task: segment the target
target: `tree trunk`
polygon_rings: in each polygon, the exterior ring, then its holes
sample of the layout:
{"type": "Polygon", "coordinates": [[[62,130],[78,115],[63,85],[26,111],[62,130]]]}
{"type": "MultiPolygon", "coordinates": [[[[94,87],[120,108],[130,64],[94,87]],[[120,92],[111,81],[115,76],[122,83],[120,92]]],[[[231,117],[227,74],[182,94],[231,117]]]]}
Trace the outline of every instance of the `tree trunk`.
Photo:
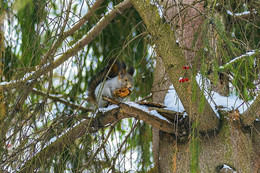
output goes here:
{"type": "MultiPolygon", "coordinates": [[[[199,172],[219,172],[219,170],[223,164],[229,165],[231,167],[239,173],[246,173],[253,172],[254,166],[254,162],[256,154],[253,147],[252,138],[249,133],[244,133],[239,123],[230,121],[225,119],[222,127],[219,133],[212,136],[205,136],[200,138],[199,145],[199,172]]],[[[165,133],[161,132],[159,136],[160,141],[159,154],[159,172],[164,173],[173,173],[173,160],[176,159],[176,172],[191,172],[191,156],[192,154],[190,148],[191,142],[185,143],[177,143],[175,139],[165,133]],[[177,152],[177,156],[175,159],[174,156],[175,152],[177,152]]]]}
{"type": "MultiPolygon", "coordinates": [[[[194,145],[193,132],[189,137],[188,142],[178,142],[177,138],[156,129],[153,129],[153,148],[155,164],[158,172],[160,173],[185,172],[220,172],[224,171],[223,164],[228,165],[230,168],[239,173],[246,173],[252,172],[257,173],[258,165],[258,161],[256,161],[259,150],[259,131],[253,129],[249,132],[247,132],[239,121],[233,121],[230,113],[222,118],[221,124],[219,127],[219,131],[215,131],[215,133],[203,135],[197,134],[196,138],[196,142],[197,151],[194,150],[194,145]]],[[[173,68],[184,62],[178,62],[175,64],[172,62],[181,61],[178,57],[180,54],[173,56],[171,51],[176,51],[176,48],[171,49],[169,45],[174,45],[174,39],[170,39],[174,36],[168,36],[168,43],[164,51],[160,44],[166,42],[162,41],[165,33],[163,33],[162,29],[156,24],[157,20],[151,19],[154,13],[153,8],[149,8],[144,1],[132,0],[134,6],[140,14],[147,26],[148,30],[155,39],[156,50],[163,60],[163,66],[158,59],[156,65],[156,69],[154,79],[154,90],[163,91],[165,88],[158,87],[159,79],[163,79],[164,69],[161,67],[164,66],[169,75],[169,77],[175,88],[188,114],[190,113],[185,106],[185,101],[189,101],[190,97],[186,100],[182,100],[182,92],[178,93],[179,89],[174,76],[178,76],[178,70],[173,68]],[[145,6],[146,10],[142,10],[140,6],[145,6]],[[150,11],[150,16],[147,11],[150,11]],[[173,72],[171,68],[175,70],[173,72]]],[[[195,54],[191,49],[196,50],[200,45],[199,38],[196,42],[196,46],[192,48],[192,43],[198,25],[202,23],[201,18],[195,18],[196,22],[191,18],[203,11],[203,4],[197,4],[196,8],[184,15],[187,22],[180,22],[181,30],[176,32],[177,38],[183,38],[180,42],[180,46],[186,49],[184,53],[185,57],[189,64],[194,64],[195,58],[195,54]]],[[[153,96],[154,101],[163,102],[166,92],[158,92],[157,96],[155,92],[153,96]]],[[[206,120],[212,112],[205,111],[202,117],[205,117],[198,120],[210,123],[214,121],[213,119],[206,120]]],[[[190,6],[194,1],[189,0],[181,2],[190,6]]],[[[189,87],[184,87],[183,92],[188,92],[189,87]]],[[[180,23],[178,21],[173,24],[173,28],[180,23]]],[[[191,119],[195,115],[188,115],[191,119]]],[[[165,20],[171,21],[172,17],[165,20]]],[[[181,10],[177,10],[176,14],[181,10]]],[[[147,5],[150,2],[146,1],[147,5]]],[[[170,85],[164,85],[168,87],[170,85]]]]}
{"type": "MultiPolygon", "coordinates": [[[[160,57],[157,57],[156,60],[156,67],[154,73],[153,93],[153,97],[152,98],[154,102],[161,103],[163,104],[164,102],[165,97],[171,84],[171,83],[165,69],[163,62],[160,57]]],[[[155,166],[158,173],[159,170],[159,160],[160,144],[159,133],[159,129],[158,129],[154,127],[152,128],[153,132],[153,151],[155,166]]]]}

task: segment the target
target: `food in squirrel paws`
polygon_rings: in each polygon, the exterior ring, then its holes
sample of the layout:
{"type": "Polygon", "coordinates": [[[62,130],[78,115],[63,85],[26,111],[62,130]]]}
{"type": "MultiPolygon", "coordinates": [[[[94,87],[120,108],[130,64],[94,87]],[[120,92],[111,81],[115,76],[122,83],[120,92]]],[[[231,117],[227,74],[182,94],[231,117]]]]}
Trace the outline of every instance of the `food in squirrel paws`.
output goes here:
{"type": "Polygon", "coordinates": [[[128,96],[131,92],[129,89],[123,86],[122,88],[118,89],[117,88],[114,92],[114,97],[124,97],[128,96]]]}

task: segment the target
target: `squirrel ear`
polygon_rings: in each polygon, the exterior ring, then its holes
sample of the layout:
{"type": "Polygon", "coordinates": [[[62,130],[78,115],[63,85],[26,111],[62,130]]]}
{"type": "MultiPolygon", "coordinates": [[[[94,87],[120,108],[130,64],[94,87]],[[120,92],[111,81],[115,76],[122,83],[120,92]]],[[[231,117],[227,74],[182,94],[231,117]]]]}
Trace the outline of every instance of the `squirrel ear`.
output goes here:
{"type": "Polygon", "coordinates": [[[135,71],[136,70],[132,67],[130,67],[127,72],[128,72],[128,75],[129,73],[132,77],[133,75],[135,71]]]}
{"type": "Polygon", "coordinates": [[[124,76],[126,72],[126,70],[125,69],[121,69],[119,72],[118,77],[122,79],[124,76]]]}
{"type": "Polygon", "coordinates": [[[119,61],[121,62],[118,62],[119,69],[121,70],[122,69],[126,69],[126,65],[123,61],[119,61]]]}
{"type": "Polygon", "coordinates": [[[114,64],[113,65],[109,74],[108,73],[108,77],[112,78],[118,75],[119,69],[118,65],[116,63],[114,64]]]}

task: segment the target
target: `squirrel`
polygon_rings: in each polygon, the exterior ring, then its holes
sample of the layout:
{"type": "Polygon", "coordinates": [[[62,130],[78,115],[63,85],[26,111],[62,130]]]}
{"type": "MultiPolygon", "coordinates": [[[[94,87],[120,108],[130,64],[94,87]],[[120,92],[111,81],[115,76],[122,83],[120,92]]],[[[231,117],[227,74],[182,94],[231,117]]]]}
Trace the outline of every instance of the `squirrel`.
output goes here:
{"type": "Polygon", "coordinates": [[[102,97],[103,96],[116,99],[121,102],[123,99],[122,97],[116,97],[115,94],[118,90],[122,88],[126,88],[129,92],[133,85],[133,80],[134,68],[132,67],[127,70],[129,71],[126,70],[126,66],[124,62],[119,62],[112,59],[113,60],[110,60],[107,67],[101,71],[90,80],[88,90],[88,101],[93,105],[97,104],[99,108],[106,107],[109,105],[108,101],[103,100],[102,97]]]}

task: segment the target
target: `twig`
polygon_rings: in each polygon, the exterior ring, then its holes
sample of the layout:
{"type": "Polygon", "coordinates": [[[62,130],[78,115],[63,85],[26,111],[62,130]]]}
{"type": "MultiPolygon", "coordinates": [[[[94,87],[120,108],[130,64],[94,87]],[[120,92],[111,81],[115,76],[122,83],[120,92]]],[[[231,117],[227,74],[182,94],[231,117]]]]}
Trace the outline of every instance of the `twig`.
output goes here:
{"type": "Polygon", "coordinates": [[[61,98],[60,98],[57,96],[47,94],[35,89],[35,88],[31,91],[34,93],[41,96],[46,96],[50,99],[54,101],[56,101],[64,104],[65,105],[70,107],[73,108],[88,112],[93,112],[93,110],[89,108],[83,107],[69,102],[61,98]]]}
{"type": "Polygon", "coordinates": [[[66,38],[74,33],[86,22],[87,22],[92,15],[95,10],[101,5],[104,0],[97,0],[93,5],[83,17],[80,21],[69,30],[65,32],[64,33],[65,26],[68,20],[69,13],[71,6],[71,2],[70,2],[65,21],[60,33],[61,33],[59,37],[56,42],[52,45],[51,49],[46,53],[39,65],[40,68],[52,54],[54,51],[55,53],[57,49],[66,38]]]}
{"type": "Polygon", "coordinates": [[[107,172],[109,172],[112,168],[113,170],[116,160],[121,152],[121,151],[123,147],[127,141],[127,140],[131,134],[136,128],[139,124],[140,122],[140,120],[138,120],[138,121],[133,127],[131,130],[126,136],[124,140],[118,149],[117,152],[116,156],[114,157],[112,161],[113,163],[107,172]]]}
{"type": "Polygon", "coordinates": [[[8,83],[0,84],[0,90],[9,90],[25,84],[27,81],[31,80],[35,80],[45,74],[61,65],[63,63],[78,52],[79,51],[85,46],[90,43],[93,39],[97,37],[100,33],[117,15],[126,9],[131,7],[131,4],[129,0],[125,0],[125,1],[117,5],[114,10],[111,11],[106,15],[89,31],[87,35],[70,49],[51,64],[46,65],[39,68],[32,74],[20,81],[13,81],[8,83]]]}
{"type": "Polygon", "coordinates": [[[115,126],[117,122],[113,123],[113,125],[111,125],[110,129],[105,139],[102,143],[101,145],[92,156],[88,159],[87,163],[83,165],[81,170],[80,171],[80,172],[84,170],[84,168],[87,168],[90,163],[94,160],[96,156],[102,149],[103,147],[104,149],[106,142],[107,144],[108,139],[113,131],[115,126]]]}

